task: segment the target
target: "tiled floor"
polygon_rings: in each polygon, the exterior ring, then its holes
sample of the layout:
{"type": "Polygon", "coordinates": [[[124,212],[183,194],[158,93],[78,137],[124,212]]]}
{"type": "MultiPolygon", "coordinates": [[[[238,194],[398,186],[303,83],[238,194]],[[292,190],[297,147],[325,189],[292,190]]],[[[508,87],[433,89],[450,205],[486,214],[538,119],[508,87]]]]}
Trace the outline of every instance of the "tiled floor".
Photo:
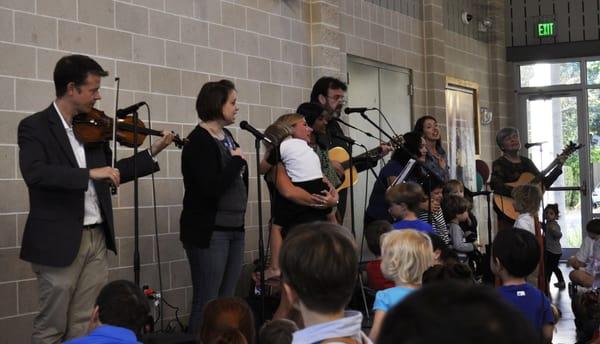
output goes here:
{"type": "MultiPolygon", "coordinates": [[[[556,278],[553,274],[550,285],[551,287],[550,291],[553,303],[559,307],[562,312],[562,318],[557,325],[553,338],[553,344],[572,344],[576,342],[576,331],[574,321],[574,316],[571,307],[571,300],[569,296],[567,288],[560,290],[552,285],[557,282],[556,278]]],[[[571,270],[564,263],[560,263],[560,268],[563,273],[566,282],[569,283],[568,275],[571,270]]]]}

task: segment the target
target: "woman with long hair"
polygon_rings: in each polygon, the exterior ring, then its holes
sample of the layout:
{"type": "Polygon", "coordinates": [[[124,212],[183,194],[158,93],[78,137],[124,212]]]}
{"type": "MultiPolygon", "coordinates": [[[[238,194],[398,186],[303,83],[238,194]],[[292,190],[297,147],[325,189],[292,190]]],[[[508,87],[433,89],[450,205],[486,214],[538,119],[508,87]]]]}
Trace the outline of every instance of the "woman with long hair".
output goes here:
{"type": "Polygon", "coordinates": [[[425,140],[427,149],[426,166],[440,179],[445,182],[450,179],[448,161],[446,152],[442,146],[440,132],[437,121],[435,118],[429,115],[425,115],[418,119],[414,127],[414,131],[419,132],[425,140]]]}

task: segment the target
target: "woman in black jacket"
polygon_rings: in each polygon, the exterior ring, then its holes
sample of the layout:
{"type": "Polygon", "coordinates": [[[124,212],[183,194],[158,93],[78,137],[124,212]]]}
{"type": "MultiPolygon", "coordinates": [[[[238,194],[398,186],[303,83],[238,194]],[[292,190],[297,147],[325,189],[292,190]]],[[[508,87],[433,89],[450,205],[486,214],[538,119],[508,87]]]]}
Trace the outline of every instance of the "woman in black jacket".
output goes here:
{"type": "Polygon", "coordinates": [[[193,289],[192,309],[189,322],[189,331],[196,334],[200,325],[202,309],[207,302],[220,297],[233,296],[243,262],[244,236],[244,221],[247,202],[248,178],[246,161],[238,144],[225,127],[235,122],[237,94],[234,84],[227,80],[205,83],[197,96],[196,109],[201,122],[188,136],[189,142],[182,151],[181,168],[184,180],[185,192],[180,222],[180,238],[183,243],[190,265],[193,289]]]}

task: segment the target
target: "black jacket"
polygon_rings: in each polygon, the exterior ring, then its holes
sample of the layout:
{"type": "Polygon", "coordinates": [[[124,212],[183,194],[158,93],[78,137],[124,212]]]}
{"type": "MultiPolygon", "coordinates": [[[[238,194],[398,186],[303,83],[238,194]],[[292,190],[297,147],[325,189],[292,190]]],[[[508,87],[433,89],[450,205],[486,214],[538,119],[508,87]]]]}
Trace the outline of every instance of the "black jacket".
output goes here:
{"type": "MultiPolygon", "coordinates": [[[[180,219],[180,240],[186,245],[191,245],[201,248],[207,248],[215,228],[215,219],[217,211],[218,200],[220,196],[231,184],[236,177],[244,170],[243,177],[247,191],[248,187],[248,177],[246,161],[238,156],[234,156],[225,168],[221,168],[221,155],[217,143],[207,130],[197,125],[188,137],[189,142],[183,148],[181,160],[181,170],[184,178],[185,192],[183,202],[183,208],[180,219]]],[[[224,129],[227,134],[231,136],[229,131],[224,129]]],[[[235,142],[236,148],[240,145],[235,142]]]]}
{"type": "MultiPolygon", "coordinates": [[[[79,168],[63,124],[52,103],[47,109],[23,119],[18,125],[19,162],[23,177],[28,187],[30,208],[23,236],[20,257],[24,260],[38,264],[57,267],[69,266],[74,260],[79,250],[83,228],[85,191],[88,189],[89,169],[98,167],[109,166],[111,162],[111,152],[108,143],[85,146],[86,162],[87,168],[79,168]]],[[[116,253],[111,197],[108,183],[94,181],[102,216],[107,248],[116,253]]],[[[142,176],[158,170],[158,166],[145,150],[137,154],[138,174],[142,176]]],[[[120,171],[121,183],[133,180],[133,156],[119,161],[115,167],[120,171]]]]}

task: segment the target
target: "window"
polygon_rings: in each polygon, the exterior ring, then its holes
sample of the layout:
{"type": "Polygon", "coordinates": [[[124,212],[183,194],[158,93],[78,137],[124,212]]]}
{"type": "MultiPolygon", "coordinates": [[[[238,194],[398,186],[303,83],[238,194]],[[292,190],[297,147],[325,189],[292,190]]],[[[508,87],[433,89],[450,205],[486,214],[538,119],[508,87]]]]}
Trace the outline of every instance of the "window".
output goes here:
{"type": "Polygon", "coordinates": [[[542,63],[520,66],[520,83],[521,87],[536,87],[562,85],[569,85],[581,83],[580,72],[580,62],[566,62],[564,63],[542,63]]]}

